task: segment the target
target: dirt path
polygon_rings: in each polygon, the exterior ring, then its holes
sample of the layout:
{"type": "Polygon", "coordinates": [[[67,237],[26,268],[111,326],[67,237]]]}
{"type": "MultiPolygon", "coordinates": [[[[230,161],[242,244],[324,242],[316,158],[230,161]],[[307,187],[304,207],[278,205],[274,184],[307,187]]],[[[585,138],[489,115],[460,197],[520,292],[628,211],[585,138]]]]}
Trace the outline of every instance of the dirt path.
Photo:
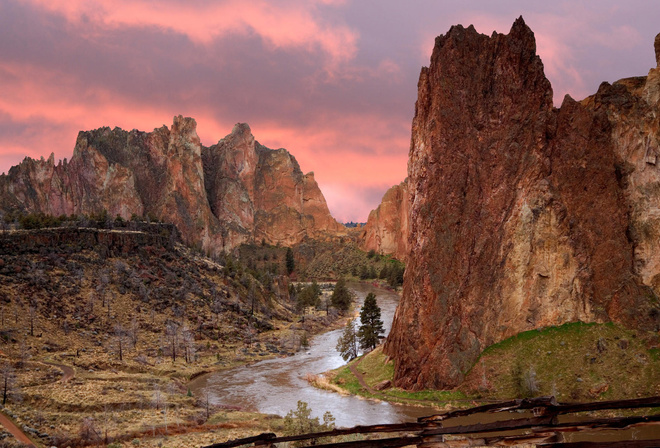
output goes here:
{"type": "Polygon", "coordinates": [[[53,366],[61,370],[62,370],[63,374],[62,379],[61,377],[60,382],[66,383],[75,377],[75,370],[70,366],[55,363],[47,361],[41,361],[45,364],[53,366]]]}
{"type": "MultiPolygon", "coordinates": [[[[35,444],[30,439],[19,427],[4,414],[0,412],[0,425],[4,426],[7,430],[10,433],[20,442],[24,444],[28,447],[36,448],[35,444]]],[[[66,383],[75,377],[75,371],[72,367],[46,361],[42,361],[42,363],[53,366],[63,371],[63,375],[59,382],[66,383]]]]}
{"type": "Polygon", "coordinates": [[[17,427],[15,423],[11,421],[8,417],[1,413],[0,414],[0,424],[6,428],[8,432],[12,434],[18,441],[26,445],[26,446],[36,448],[35,444],[29,438],[21,429],[17,427]]]}
{"type": "Polygon", "coordinates": [[[366,389],[370,393],[376,395],[381,395],[380,393],[369,386],[364,379],[363,374],[357,369],[362,360],[360,357],[355,363],[349,363],[349,369],[358,380],[361,386],[366,389]]]}

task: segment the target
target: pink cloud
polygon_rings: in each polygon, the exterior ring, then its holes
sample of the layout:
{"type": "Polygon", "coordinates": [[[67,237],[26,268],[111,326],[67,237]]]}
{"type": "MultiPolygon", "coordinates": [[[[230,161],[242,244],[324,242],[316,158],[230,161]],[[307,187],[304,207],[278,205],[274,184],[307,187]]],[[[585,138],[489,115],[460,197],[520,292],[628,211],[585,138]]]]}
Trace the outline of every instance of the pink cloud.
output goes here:
{"type": "MultiPolygon", "coordinates": [[[[205,45],[230,34],[257,35],[274,48],[287,47],[302,48],[312,52],[319,49],[327,55],[327,69],[334,72],[339,65],[353,58],[357,50],[358,33],[346,26],[326,23],[316,9],[317,2],[295,1],[282,2],[229,0],[218,2],[188,2],[184,3],[162,2],[155,6],[153,2],[142,0],[118,0],[109,4],[100,0],[29,0],[40,7],[62,15],[70,22],[87,29],[91,37],[101,29],[132,27],[154,27],[171,31],[186,36],[195,43],[205,45]]],[[[320,2],[325,4],[340,5],[336,2],[320,2]]]]}

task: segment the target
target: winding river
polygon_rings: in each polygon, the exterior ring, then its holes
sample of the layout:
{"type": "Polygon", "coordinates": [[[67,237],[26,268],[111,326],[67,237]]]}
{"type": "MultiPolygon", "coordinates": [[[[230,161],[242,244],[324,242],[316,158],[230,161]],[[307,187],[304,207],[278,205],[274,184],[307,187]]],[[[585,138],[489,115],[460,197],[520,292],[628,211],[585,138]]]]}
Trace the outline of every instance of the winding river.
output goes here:
{"type": "MultiPolygon", "coordinates": [[[[294,356],[264,360],[254,364],[230,369],[202,376],[190,383],[191,390],[198,393],[204,390],[209,391],[210,401],[215,405],[238,407],[242,409],[283,416],[290,410],[296,408],[298,399],[307,402],[313,411],[314,416],[321,416],[326,411],[330,411],[336,419],[337,426],[344,427],[413,421],[420,416],[432,414],[433,409],[399,405],[368,400],[353,396],[346,396],[312,387],[305,379],[306,374],[317,374],[340,367],[345,364],[335,347],[342,330],[335,330],[312,337],[309,349],[294,356]]],[[[399,296],[393,292],[360,283],[353,283],[348,286],[357,295],[359,307],[369,292],[375,292],[381,311],[385,329],[389,332],[399,296]]]]}

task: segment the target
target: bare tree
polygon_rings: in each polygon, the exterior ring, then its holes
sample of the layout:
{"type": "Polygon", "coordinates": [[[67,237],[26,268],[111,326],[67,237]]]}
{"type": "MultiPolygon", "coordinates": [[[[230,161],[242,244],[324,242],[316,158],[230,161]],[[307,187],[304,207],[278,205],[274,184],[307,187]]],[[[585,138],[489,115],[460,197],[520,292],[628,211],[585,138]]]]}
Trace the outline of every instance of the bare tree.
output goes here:
{"type": "Polygon", "coordinates": [[[19,313],[18,306],[18,298],[14,303],[13,308],[14,314],[15,324],[18,324],[19,313]]]}
{"type": "Polygon", "coordinates": [[[30,329],[30,336],[34,336],[34,328],[35,322],[37,318],[37,306],[36,302],[31,302],[28,308],[28,312],[30,329]]]}
{"type": "Polygon", "coordinates": [[[215,316],[215,322],[216,326],[219,319],[219,315],[223,309],[223,302],[222,298],[220,294],[214,286],[211,291],[212,301],[210,307],[211,311],[215,316]]]}
{"type": "Polygon", "coordinates": [[[194,334],[187,326],[183,326],[181,333],[182,343],[184,350],[185,360],[187,364],[193,361],[195,356],[196,351],[194,341],[194,334]]]}
{"type": "Polygon", "coordinates": [[[177,361],[176,360],[177,350],[179,344],[180,328],[178,323],[171,320],[167,322],[165,329],[165,335],[167,342],[168,349],[173,362],[177,361]]]}
{"type": "Polygon", "coordinates": [[[14,368],[8,363],[4,363],[0,368],[0,379],[2,386],[2,405],[4,406],[10,397],[15,397],[17,390],[17,381],[16,374],[14,368]]]}
{"type": "Polygon", "coordinates": [[[21,339],[20,343],[19,344],[19,355],[20,359],[19,364],[19,368],[23,368],[25,365],[30,356],[29,353],[29,348],[26,343],[24,339],[21,339]]]}
{"type": "Polygon", "coordinates": [[[118,350],[119,356],[119,360],[123,362],[123,352],[125,348],[128,339],[128,335],[126,330],[122,324],[115,324],[113,334],[116,346],[118,350]]]}
{"type": "Polygon", "coordinates": [[[134,349],[136,348],[138,340],[139,328],[139,323],[136,317],[133,317],[130,324],[129,333],[130,339],[134,349]]]}
{"type": "Polygon", "coordinates": [[[201,392],[201,396],[197,401],[197,406],[204,407],[205,409],[206,417],[207,421],[210,417],[211,406],[210,401],[210,392],[207,388],[203,388],[201,392]]]}
{"type": "Polygon", "coordinates": [[[80,438],[84,441],[91,443],[95,441],[100,441],[101,439],[100,435],[95,422],[92,417],[86,417],[81,421],[80,434],[80,438]]]}
{"type": "Polygon", "coordinates": [[[154,391],[152,397],[152,405],[157,409],[155,410],[159,410],[163,403],[163,394],[158,384],[154,384],[154,391]]]}
{"type": "Polygon", "coordinates": [[[110,293],[107,297],[106,301],[107,307],[107,321],[109,325],[111,321],[111,305],[112,301],[114,298],[114,293],[110,293]]]}
{"type": "Polygon", "coordinates": [[[89,315],[93,315],[94,311],[95,297],[95,291],[94,293],[93,291],[89,293],[87,304],[88,306],[88,311],[89,315]]]}

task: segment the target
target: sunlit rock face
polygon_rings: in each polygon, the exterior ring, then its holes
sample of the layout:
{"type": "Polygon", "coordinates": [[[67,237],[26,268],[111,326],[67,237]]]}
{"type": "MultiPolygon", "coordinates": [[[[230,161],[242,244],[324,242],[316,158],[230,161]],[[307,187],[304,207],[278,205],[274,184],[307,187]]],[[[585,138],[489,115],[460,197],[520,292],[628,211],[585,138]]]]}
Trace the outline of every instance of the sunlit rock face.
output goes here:
{"type": "Polygon", "coordinates": [[[409,206],[408,182],[406,180],[400,184],[393,186],[385,193],[379,206],[369,214],[368,220],[360,236],[360,243],[363,250],[368,251],[373,250],[378,253],[391,255],[400,260],[404,260],[407,253],[408,220],[409,206]]]}
{"type": "Polygon", "coordinates": [[[164,126],[149,133],[106,128],[79,133],[73,158],[55,165],[54,158],[35,160],[28,158],[0,178],[0,211],[41,212],[56,215],[97,213],[105,209],[111,217],[153,216],[177,225],[185,242],[213,253],[230,249],[242,243],[257,240],[275,244],[292,245],[307,237],[318,237],[345,233],[345,228],[333,219],[312,174],[303,175],[294,157],[283,149],[271,150],[256,142],[247,124],[237,124],[229,135],[209,148],[203,147],[196,132],[196,120],[177,116],[171,128],[164,126]]]}
{"type": "Polygon", "coordinates": [[[560,109],[553,108],[551,87],[536,51],[534,35],[521,18],[515,22],[509,34],[480,35],[471,27],[455,26],[436,40],[429,68],[422,68],[413,123],[408,176],[409,221],[407,238],[408,250],[403,296],[384,350],[396,360],[395,384],[411,389],[452,387],[459,384],[485,347],[519,332],[570,321],[615,321],[630,327],[654,329],[660,326],[658,303],[660,262],[656,247],[660,239],[660,174],[658,118],[658,68],[647,76],[601,86],[597,94],[579,103],[567,96],[560,109]]]}

